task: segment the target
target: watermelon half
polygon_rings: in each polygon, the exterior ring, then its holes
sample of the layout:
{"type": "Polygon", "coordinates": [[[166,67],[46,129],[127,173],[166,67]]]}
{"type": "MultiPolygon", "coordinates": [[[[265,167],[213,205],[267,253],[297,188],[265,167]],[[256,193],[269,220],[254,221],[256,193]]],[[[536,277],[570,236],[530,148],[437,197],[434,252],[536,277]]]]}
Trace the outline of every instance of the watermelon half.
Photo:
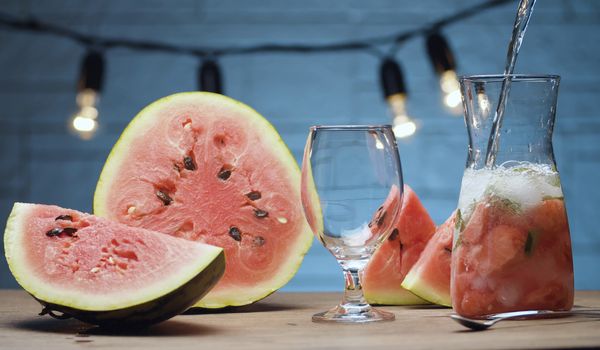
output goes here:
{"type": "Polygon", "coordinates": [[[417,261],[407,274],[402,283],[402,286],[422,298],[430,302],[440,305],[451,307],[450,285],[451,269],[450,270],[453,237],[456,219],[456,213],[453,213],[437,230],[433,236],[429,241],[417,261]]]}
{"type": "Polygon", "coordinates": [[[4,235],[5,253],[10,270],[20,285],[45,307],[43,312],[53,315],[57,311],[89,323],[112,327],[140,327],[165,320],[184,311],[195,303],[213,287],[224,273],[225,265],[223,250],[218,247],[192,242],[139,228],[134,228],[73,210],[47,205],[16,203],[9,217],[4,235]]]}
{"type": "Polygon", "coordinates": [[[128,225],[147,228],[186,239],[224,247],[226,259],[226,271],[218,285],[195,306],[210,308],[245,305],[260,300],[281,287],[293,277],[312,242],[313,237],[302,212],[300,196],[300,172],[293,157],[272,125],[250,107],[222,95],[204,92],[190,92],[172,95],[159,100],[146,107],[131,121],[110,153],[98,182],[94,199],[94,210],[96,214],[128,225]]]}
{"type": "MultiPolygon", "coordinates": [[[[427,302],[401,286],[405,276],[417,260],[428,241],[432,236],[436,228],[435,224],[413,190],[405,184],[401,210],[391,234],[375,253],[365,269],[363,277],[363,285],[365,296],[368,302],[374,304],[403,305],[426,304],[427,302]]],[[[385,212],[386,203],[381,211],[385,212]]]]}

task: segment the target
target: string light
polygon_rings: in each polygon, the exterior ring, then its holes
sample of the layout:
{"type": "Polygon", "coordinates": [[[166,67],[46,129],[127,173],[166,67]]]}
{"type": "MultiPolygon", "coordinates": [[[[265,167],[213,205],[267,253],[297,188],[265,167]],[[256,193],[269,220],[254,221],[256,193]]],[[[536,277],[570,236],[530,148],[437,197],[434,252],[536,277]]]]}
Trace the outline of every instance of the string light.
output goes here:
{"type": "Polygon", "coordinates": [[[223,94],[222,82],[221,77],[221,71],[216,61],[211,59],[208,59],[203,61],[199,69],[198,76],[198,81],[199,89],[202,91],[215,92],[213,93],[223,94]]]}
{"type": "MultiPolygon", "coordinates": [[[[442,28],[500,5],[512,3],[512,0],[488,0],[418,27],[388,35],[377,36],[359,40],[349,40],[323,44],[291,44],[271,43],[249,46],[215,47],[203,47],[165,43],[157,41],[102,37],[81,32],[59,25],[39,21],[33,18],[21,19],[5,12],[0,11],[0,27],[29,32],[47,34],[70,39],[82,45],[104,51],[117,48],[123,48],[140,51],[161,52],[194,56],[203,60],[198,70],[197,76],[199,89],[219,93],[223,92],[220,69],[215,59],[225,56],[264,53],[300,53],[355,52],[360,51],[382,57],[382,46],[391,46],[390,55],[404,43],[419,36],[427,36],[427,46],[429,55],[440,78],[444,105],[454,113],[461,113],[461,98],[455,70],[455,62],[447,41],[438,33],[442,28]]],[[[71,127],[81,138],[88,139],[92,137],[98,126],[97,118],[98,114],[97,105],[101,88],[104,63],[102,55],[97,51],[89,51],[83,62],[77,98],[78,111],[70,120],[71,127]]],[[[391,59],[385,59],[381,68],[388,71],[388,78],[382,77],[386,100],[392,112],[394,128],[397,137],[407,137],[415,133],[417,126],[406,112],[406,93],[401,70],[397,63],[391,59]],[[386,78],[399,84],[396,88],[402,87],[402,91],[385,90],[386,78]]],[[[482,99],[488,97],[483,94],[482,99]]]]}
{"type": "Polygon", "coordinates": [[[397,138],[405,138],[414,134],[417,128],[416,124],[407,113],[406,108],[406,99],[407,93],[401,68],[399,64],[394,59],[387,57],[382,63],[380,69],[380,76],[384,98],[388,104],[393,120],[392,124],[394,133],[397,138]]]}
{"type": "Polygon", "coordinates": [[[428,54],[435,71],[438,75],[440,80],[440,87],[442,91],[442,97],[444,106],[453,114],[458,115],[462,114],[460,87],[457,77],[455,60],[447,40],[437,31],[430,32],[426,39],[426,45],[428,54]]]}
{"type": "Polygon", "coordinates": [[[103,82],[104,64],[104,59],[101,53],[95,50],[91,50],[86,53],[83,59],[81,66],[77,89],[78,89],[76,100],[78,111],[70,118],[70,126],[75,133],[82,139],[89,140],[96,132],[98,125],[97,121],[98,115],[97,105],[99,98],[103,82]]]}

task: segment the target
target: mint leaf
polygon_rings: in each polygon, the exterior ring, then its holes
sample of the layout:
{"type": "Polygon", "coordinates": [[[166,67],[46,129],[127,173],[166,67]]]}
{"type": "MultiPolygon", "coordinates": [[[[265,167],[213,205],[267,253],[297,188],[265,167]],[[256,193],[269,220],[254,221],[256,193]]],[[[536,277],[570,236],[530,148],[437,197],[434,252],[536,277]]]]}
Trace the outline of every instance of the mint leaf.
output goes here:
{"type": "Polygon", "coordinates": [[[455,223],[455,228],[458,232],[462,232],[465,228],[465,224],[463,219],[462,216],[460,209],[457,209],[455,223]]]}
{"type": "Polygon", "coordinates": [[[520,173],[529,171],[532,169],[525,167],[515,167],[510,169],[514,172],[518,172],[520,173]]]}
{"type": "Polygon", "coordinates": [[[489,203],[496,208],[505,210],[511,213],[516,215],[522,212],[521,204],[512,200],[495,195],[492,195],[488,200],[489,203]]]}
{"type": "Polygon", "coordinates": [[[539,234],[539,232],[535,231],[528,231],[527,239],[526,240],[524,249],[525,253],[527,256],[531,256],[535,245],[537,241],[537,238],[539,234]]]}
{"type": "Polygon", "coordinates": [[[558,174],[555,175],[551,177],[547,178],[547,182],[551,185],[555,187],[561,187],[561,185],[560,178],[558,174]]]}
{"type": "Polygon", "coordinates": [[[453,249],[452,247],[452,251],[455,251],[462,243],[462,238],[460,234],[459,235],[455,243],[453,249]]]}

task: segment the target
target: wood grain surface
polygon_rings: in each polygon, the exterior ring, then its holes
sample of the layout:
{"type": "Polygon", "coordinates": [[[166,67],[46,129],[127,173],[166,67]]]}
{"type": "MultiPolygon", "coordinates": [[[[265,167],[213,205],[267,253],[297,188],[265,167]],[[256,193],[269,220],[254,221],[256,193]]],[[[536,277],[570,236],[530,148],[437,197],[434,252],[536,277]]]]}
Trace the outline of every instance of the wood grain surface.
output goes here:
{"type": "MultiPolygon", "coordinates": [[[[182,315],[140,332],[108,333],[96,327],[73,320],[56,320],[46,316],[36,316],[42,308],[24,291],[10,290],[0,290],[0,349],[68,349],[72,348],[117,349],[206,349],[210,350],[231,349],[377,349],[479,349],[600,348],[600,317],[575,316],[553,319],[501,322],[491,329],[483,332],[471,332],[449,319],[450,309],[431,306],[407,307],[383,307],[396,315],[396,321],[361,325],[319,324],[311,322],[311,315],[331,307],[338,301],[340,294],[332,293],[277,293],[258,303],[233,310],[182,315]]],[[[600,291],[579,291],[576,295],[576,306],[600,308],[600,291]]]]}

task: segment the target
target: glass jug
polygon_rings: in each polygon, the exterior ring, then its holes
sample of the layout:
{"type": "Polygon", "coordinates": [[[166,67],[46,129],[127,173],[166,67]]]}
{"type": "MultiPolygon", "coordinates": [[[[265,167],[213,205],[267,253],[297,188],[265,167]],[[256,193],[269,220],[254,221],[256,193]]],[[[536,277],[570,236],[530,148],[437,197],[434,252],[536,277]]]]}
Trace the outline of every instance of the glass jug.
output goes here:
{"type": "Polygon", "coordinates": [[[464,316],[482,318],[496,313],[523,310],[568,310],[572,307],[574,294],[572,254],[568,222],[559,175],[556,168],[552,145],[552,138],[558,89],[560,78],[555,76],[512,75],[510,89],[501,126],[495,161],[492,166],[486,166],[486,155],[496,107],[504,79],[503,75],[493,76],[467,76],[460,79],[469,142],[468,159],[462,181],[457,212],[453,246],[451,287],[452,305],[456,312],[464,316]]]}

